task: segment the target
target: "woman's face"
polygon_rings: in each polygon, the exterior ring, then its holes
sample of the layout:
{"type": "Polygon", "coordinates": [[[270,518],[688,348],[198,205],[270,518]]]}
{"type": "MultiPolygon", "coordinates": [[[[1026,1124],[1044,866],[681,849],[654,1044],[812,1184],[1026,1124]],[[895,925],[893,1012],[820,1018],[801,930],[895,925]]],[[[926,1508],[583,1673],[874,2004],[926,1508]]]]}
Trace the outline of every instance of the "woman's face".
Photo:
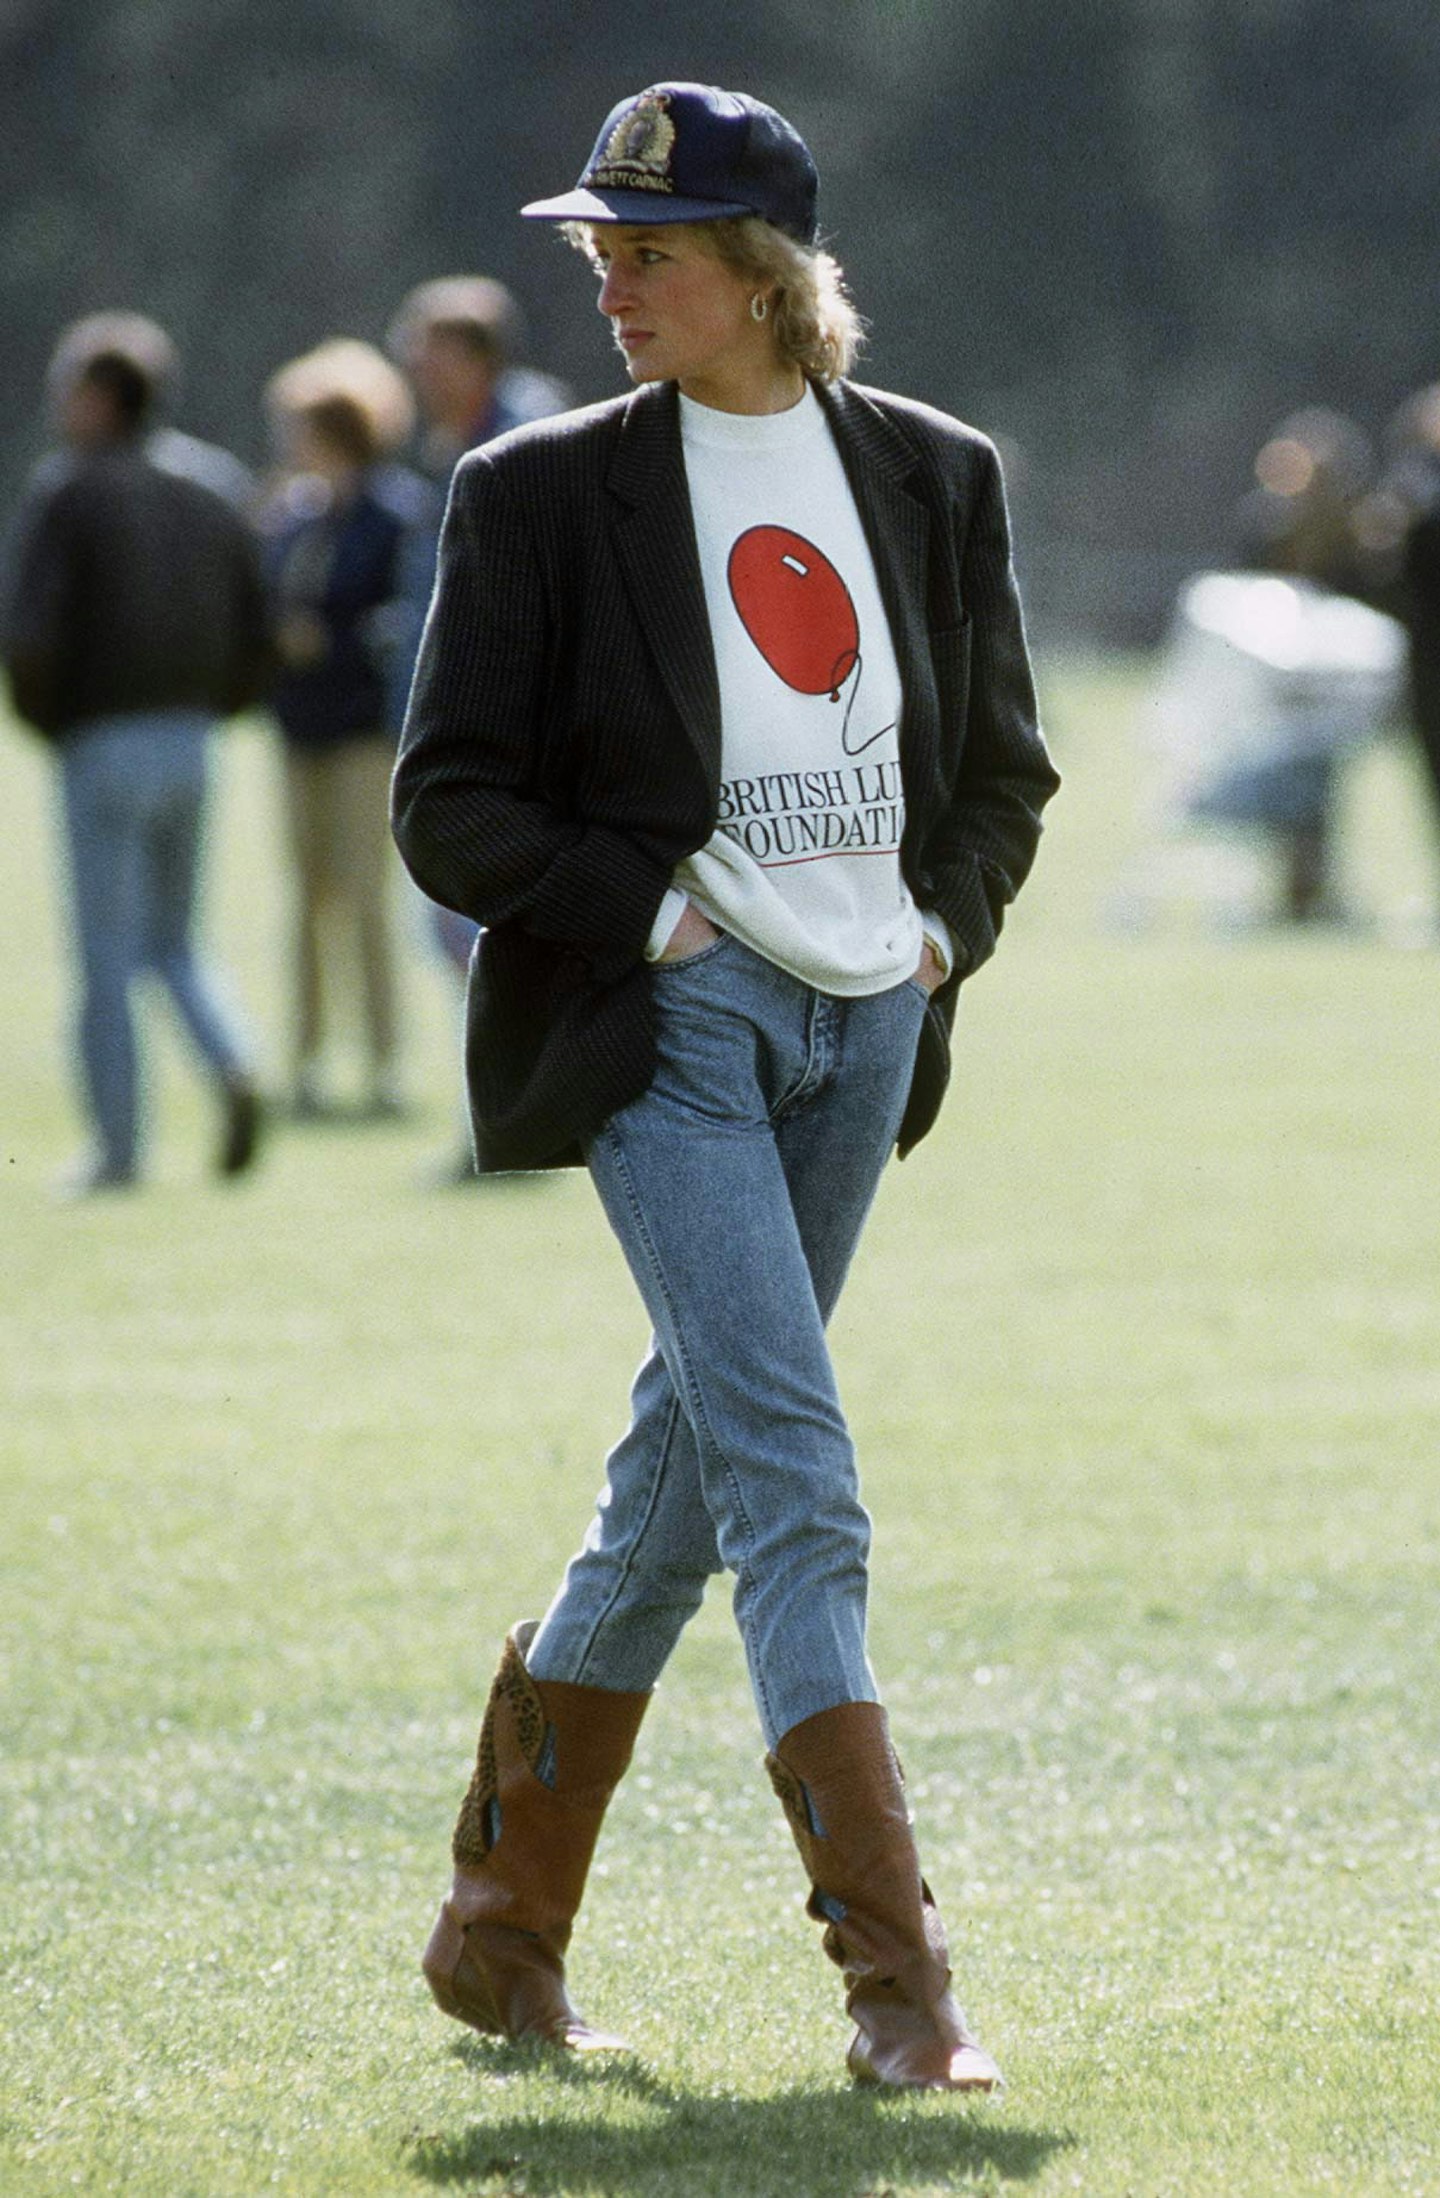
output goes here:
{"type": "Polygon", "coordinates": [[[302,412],[287,418],[282,431],[282,445],[284,460],[293,471],[316,475],[330,483],[333,488],[342,489],[358,478],[361,469],[353,456],[344,451],[302,412]]]}
{"type": "Polygon", "coordinates": [[[754,320],[750,301],[755,287],[716,257],[688,223],[649,227],[597,224],[590,233],[601,280],[598,309],[608,318],[633,383],[675,380],[687,395],[720,409],[742,411],[778,409],[774,399],[783,384],[786,403],[800,395],[800,372],[776,352],[771,322],[754,320]]]}

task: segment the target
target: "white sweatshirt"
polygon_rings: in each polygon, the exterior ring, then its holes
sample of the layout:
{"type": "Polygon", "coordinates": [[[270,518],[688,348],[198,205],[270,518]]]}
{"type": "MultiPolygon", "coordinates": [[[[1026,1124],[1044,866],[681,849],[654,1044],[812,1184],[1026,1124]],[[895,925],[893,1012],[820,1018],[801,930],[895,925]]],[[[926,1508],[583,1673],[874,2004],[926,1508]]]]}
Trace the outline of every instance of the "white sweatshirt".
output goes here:
{"type": "Polygon", "coordinates": [[[900,676],[868,546],[822,407],[810,387],[787,413],[758,416],[719,412],[680,397],[683,448],[720,689],[722,732],[720,807],[717,828],[707,845],[678,867],[648,943],[652,959],[662,953],[688,898],[714,923],[807,983],[832,994],[854,997],[884,990],[914,973],[927,933],[948,964],[950,944],[938,919],[922,921],[900,873],[899,850],[905,820],[898,751],[900,676]]]}

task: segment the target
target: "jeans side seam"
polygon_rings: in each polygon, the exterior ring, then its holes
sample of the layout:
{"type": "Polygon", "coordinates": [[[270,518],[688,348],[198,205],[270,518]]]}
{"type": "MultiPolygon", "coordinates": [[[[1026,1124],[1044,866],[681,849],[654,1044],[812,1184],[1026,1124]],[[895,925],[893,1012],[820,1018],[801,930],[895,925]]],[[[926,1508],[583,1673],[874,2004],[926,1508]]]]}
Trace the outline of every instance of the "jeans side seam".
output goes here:
{"type": "Polygon", "coordinates": [[[578,1662],[576,1680],[582,1684],[601,1631],[632,1578],[639,1555],[652,1522],[661,1491],[671,1467],[672,1450],[681,1409],[678,1394],[673,1394],[661,1454],[661,1464],[650,1486],[643,1520],[631,1540],[629,1551],[611,1592],[595,1615],[578,1662]]]}
{"type": "Polygon", "coordinates": [[[755,1539],[753,1523],[745,1506],[738,1474],[714,1436],[704,1409],[703,1398],[693,1375],[690,1357],[677,1316],[677,1310],[631,1174],[623,1143],[609,1124],[601,1133],[607,1139],[633,1220],[637,1244],[642,1246],[651,1272],[669,1314],[686,1395],[693,1410],[698,1447],[702,1435],[713,1456],[720,1460],[731,1489],[735,1515],[741,1526],[745,1547],[745,1563],[734,1567],[737,1583],[749,1577],[748,1560],[755,1539]]]}

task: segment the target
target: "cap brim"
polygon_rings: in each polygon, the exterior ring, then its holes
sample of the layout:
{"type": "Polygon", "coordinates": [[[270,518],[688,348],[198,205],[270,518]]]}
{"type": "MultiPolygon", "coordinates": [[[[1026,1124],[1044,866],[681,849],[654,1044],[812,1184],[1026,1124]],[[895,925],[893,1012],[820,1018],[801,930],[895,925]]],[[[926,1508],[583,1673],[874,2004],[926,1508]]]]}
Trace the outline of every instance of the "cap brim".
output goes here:
{"type": "Polygon", "coordinates": [[[610,223],[645,226],[726,218],[740,218],[755,211],[750,207],[732,202],[683,198],[666,193],[622,189],[597,191],[581,187],[561,196],[528,203],[521,208],[522,217],[541,220],[610,223]]]}

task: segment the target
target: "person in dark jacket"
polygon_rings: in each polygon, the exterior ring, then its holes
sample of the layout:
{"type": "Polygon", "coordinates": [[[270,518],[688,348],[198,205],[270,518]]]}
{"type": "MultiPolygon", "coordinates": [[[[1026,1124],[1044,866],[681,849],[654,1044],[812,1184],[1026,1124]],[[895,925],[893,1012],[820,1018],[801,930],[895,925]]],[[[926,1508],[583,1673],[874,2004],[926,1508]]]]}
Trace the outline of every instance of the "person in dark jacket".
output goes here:
{"type": "Polygon", "coordinates": [[[856,2080],[906,2087],[988,2091],[999,2077],[952,1995],[944,1931],[922,1875],[866,1640],[869,1526],[824,1334],[888,1152],[921,1139],[942,1102],[956,993],[993,951],[1004,910],[1027,875],[1056,778],[1039,731],[994,446],[951,417],[847,379],[859,329],[833,259],[816,249],[815,166],[794,128],[764,103],[710,86],[657,84],[612,111],[577,189],[525,212],[574,226],[633,387],[629,396],[511,433],[460,463],[391,803],[400,849],[423,889],[484,925],[471,986],[470,1088],[480,1151],[501,1166],[537,1169],[584,1157],[655,1328],[592,1527],[544,1618],[514,1627],[502,1655],[453,1843],[454,1879],[423,1961],[439,2005],[478,2029],[579,2049],[602,2042],[569,2001],[563,1959],[601,1822],[660,1672],[714,1572],[729,1570],[769,1767],[811,1882],[809,1906],[846,1981],[856,2080]]]}
{"type": "Polygon", "coordinates": [[[406,545],[424,522],[423,484],[392,458],[412,423],[409,394],[397,370],[369,344],[337,338],[283,367],[268,383],[267,402],[289,474],[261,516],[281,668],[270,700],[281,731],[295,891],[293,1108],[300,1117],[318,1117],[331,1110],[323,1059],[334,945],[353,958],[360,974],[368,1079],[365,1109],[378,1118],[402,1112],[398,986],[390,895],[393,854],[388,835],[387,796],[397,737],[392,659],[404,640],[397,628],[406,545]]]}
{"type": "Polygon", "coordinates": [[[225,1176],[241,1173],[254,1159],[261,1113],[252,1053],[193,937],[213,724],[258,699],[269,660],[263,584],[251,531],[224,496],[153,457],[146,436],[174,351],[163,331],[139,315],[106,313],[65,331],[52,362],[51,391],[64,448],[42,462],[20,515],[4,619],[4,654],[19,715],[54,742],[61,776],[81,991],[77,1033],[83,1095],[96,1142],[67,1183],[77,1193],[129,1186],[142,1171],[144,1126],[132,997],[137,978],[152,973],[165,985],[219,1093],[223,1121],[216,1165],[225,1176]]]}

